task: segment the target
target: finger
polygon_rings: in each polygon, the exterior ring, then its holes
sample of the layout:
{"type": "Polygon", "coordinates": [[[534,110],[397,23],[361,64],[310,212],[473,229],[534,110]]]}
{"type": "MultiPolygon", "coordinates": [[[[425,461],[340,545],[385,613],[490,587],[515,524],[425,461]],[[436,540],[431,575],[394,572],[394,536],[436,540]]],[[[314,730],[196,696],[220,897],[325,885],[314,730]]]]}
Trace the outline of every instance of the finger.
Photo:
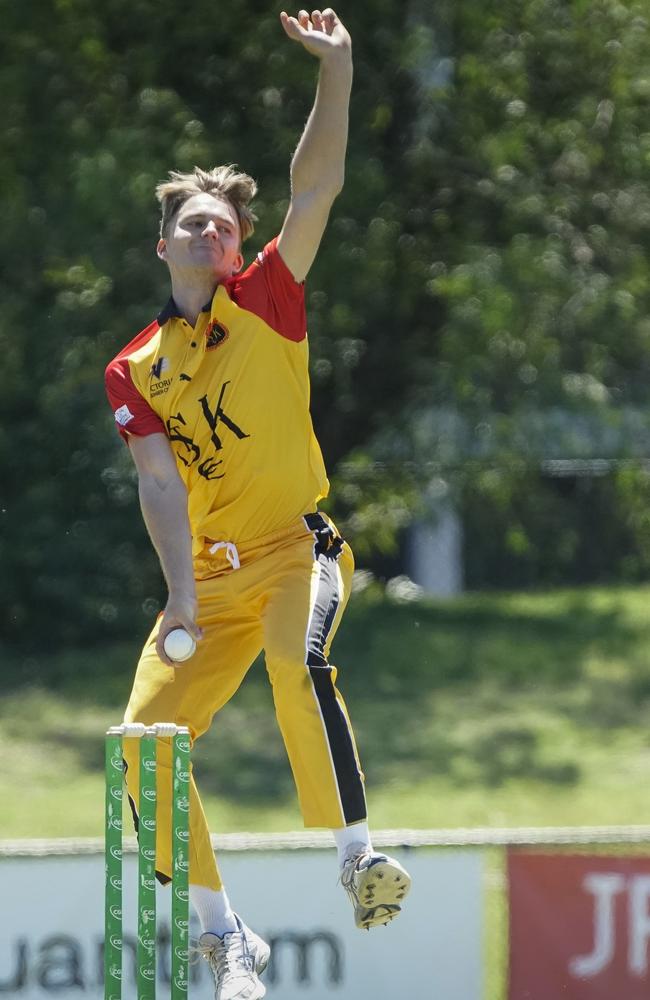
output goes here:
{"type": "Polygon", "coordinates": [[[302,30],[296,18],[288,15],[285,11],[281,11],[280,17],[283,28],[288,36],[293,39],[300,39],[302,30]]]}
{"type": "Polygon", "coordinates": [[[165,632],[159,632],[156,643],[156,652],[160,660],[167,665],[174,668],[176,665],[167,655],[164,649],[164,640],[169,630],[168,628],[165,632]]]}
{"type": "Polygon", "coordinates": [[[165,624],[164,628],[165,636],[170,631],[177,628],[183,629],[189,633],[194,640],[198,642],[203,636],[203,631],[197,623],[194,616],[196,612],[183,612],[173,615],[165,624]]]}
{"type": "Polygon", "coordinates": [[[300,10],[298,14],[298,21],[301,27],[306,31],[311,29],[311,25],[308,12],[305,10],[300,10]]]}
{"type": "Polygon", "coordinates": [[[336,15],[332,8],[327,8],[322,13],[322,18],[324,27],[328,34],[331,34],[338,20],[336,15]]]}
{"type": "Polygon", "coordinates": [[[322,31],[324,26],[322,16],[320,10],[314,10],[311,14],[311,21],[313,26],[315,30],[322,31]]]}
{"type": "Polygon", "coordinates": [[[284,11],[280,14],[281,22],[286,34],[292,39],[300,42],[309,35],[308,34],[307,30],[303,28],[295,17],[287,15],[284,11]]]}
{"type": "Polygon", "coordinates": [[[185,626],[186,630],[192,637],[198,643],[203,637],[203,630],[193,621],[188,621],[185,626]]]}

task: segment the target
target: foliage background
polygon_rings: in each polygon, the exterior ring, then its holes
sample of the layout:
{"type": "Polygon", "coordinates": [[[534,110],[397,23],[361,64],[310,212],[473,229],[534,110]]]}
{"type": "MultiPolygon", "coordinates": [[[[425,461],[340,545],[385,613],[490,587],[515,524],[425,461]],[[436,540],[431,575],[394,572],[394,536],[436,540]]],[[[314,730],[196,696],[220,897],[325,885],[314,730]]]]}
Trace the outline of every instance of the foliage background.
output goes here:
{"type": "MultiPolygon", "coordinates": [[[[443,0],[434,7],[425,0],[359,0],[338,5],[354,37],[356,69],[347,180],[308,286],[315,422],[335,484],[332,510],[368,564],[397,544],[432,481],[458,505],[466,530],[466,569],[468,585],[482,587],[647,578],[650,565],[650,521],[647,509],[648,374],[650,370],[649,282],[646,261],[650,232],[650,37],[646,5],[625,0],[443,0]],[[600,477],[561,482],[543,471],[549,459],[611,459],[600,477]]],[[[1,430],[0,561],[1,642],[6,649],[50,649],[144,633],[161,599],[160,573],[141,524],[132,469],[114,431],[102,387],[103,365],[149,320],[167,296],[166,277],[152,252],[158,223],[153,187],[168,169],[235,161],[260,178],[259,225],[251,250],[276,233],[288,203],[288,162],[311,104],[317,68],[281,32],[275,3],[238,0],[224,6],[196,0],[187,14],[169,0],[34,0],[28,7],[1,0],[0,81],[5,98],[0,153],[1,430]]]]}

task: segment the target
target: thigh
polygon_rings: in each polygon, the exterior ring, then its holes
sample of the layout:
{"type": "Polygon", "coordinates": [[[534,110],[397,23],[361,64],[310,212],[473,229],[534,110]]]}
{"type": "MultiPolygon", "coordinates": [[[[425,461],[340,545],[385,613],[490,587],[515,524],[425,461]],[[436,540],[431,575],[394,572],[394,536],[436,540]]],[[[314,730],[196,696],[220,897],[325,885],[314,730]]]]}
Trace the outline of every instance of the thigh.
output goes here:
{"type": "Polygon", "coordinates": [[[148,724],[167,721],[189,726],[193,740],[207,730],[215,713],[233,696],[262,646],[262,629],[259,620],[245,604],[228,599],[227,583],[220,581],[198,581],[197,590],[199,605],[198,622],[204,634],[192,658],[175,667],[168,667],[157,656],[155,646],[159,625],[158,620],[144,647],[137,668],[132,691],[125,716],[127,722],[136,721],[148,724]]]}
{"type": "Polygon", "coordinates": [[[289,552],[278,553],[277,564],[270,576],[269,594],[263,618],[264,645],[269,670],[275,661],[289,661],[307,666],[318,666],[327,664],[331,644],[338,627],[350,594],[354,563],[350,547],[345,543],[333,545],[329,552],[321,550],[313,537],[307,536],[294,545],[289,552]]]}

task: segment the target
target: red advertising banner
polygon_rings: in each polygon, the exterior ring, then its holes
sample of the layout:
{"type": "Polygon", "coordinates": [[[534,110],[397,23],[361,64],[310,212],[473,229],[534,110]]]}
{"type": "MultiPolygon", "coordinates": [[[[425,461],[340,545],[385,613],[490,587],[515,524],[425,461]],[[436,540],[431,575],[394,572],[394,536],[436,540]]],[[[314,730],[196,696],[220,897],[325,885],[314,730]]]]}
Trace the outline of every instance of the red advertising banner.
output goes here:
{"type": "Polygon", "coordinates": [[[615,857],[529,853],[513,850],[508,855],[510,942],[509,1000],[648,1000],[650,995],[650,857],[615,857]]]}

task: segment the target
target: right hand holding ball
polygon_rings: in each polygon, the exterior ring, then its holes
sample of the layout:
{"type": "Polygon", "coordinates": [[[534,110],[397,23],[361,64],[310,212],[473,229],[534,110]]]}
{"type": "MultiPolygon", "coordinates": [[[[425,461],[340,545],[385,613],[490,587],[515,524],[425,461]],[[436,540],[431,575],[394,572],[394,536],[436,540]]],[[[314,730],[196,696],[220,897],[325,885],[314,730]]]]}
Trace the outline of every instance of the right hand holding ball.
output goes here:
{"type": "Polygon", "coordinates": [[[182,662],[190,658],[194,653],[196,649],[196,643],[192,636],[183,628],[178,627],[173,629],[166,635],[163,643],[163,647],[169,659],[175,662],[182,662]]]}

